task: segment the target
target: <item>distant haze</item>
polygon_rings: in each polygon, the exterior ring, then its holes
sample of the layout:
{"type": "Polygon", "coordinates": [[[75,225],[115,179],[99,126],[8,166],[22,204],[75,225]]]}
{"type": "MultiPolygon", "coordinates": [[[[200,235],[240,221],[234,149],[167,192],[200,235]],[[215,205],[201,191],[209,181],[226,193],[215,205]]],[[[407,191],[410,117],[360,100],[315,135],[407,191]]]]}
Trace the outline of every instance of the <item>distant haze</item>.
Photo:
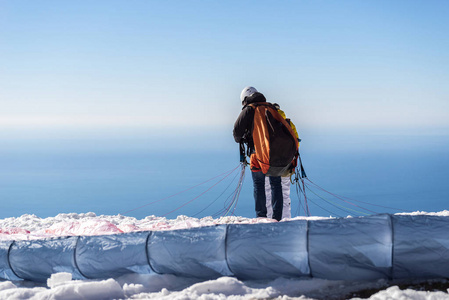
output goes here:
{"type": "Polygon", "coordinates": [[[0,10],[0,138],[4,131],[17,130],[37,136],[67,128],[89,133],[100,131],[99,136],[108,131],[116,132],[129,128],[141,128],[152,132],[169,131],[175,134],[188,128],[207,131],[209,127],[231,128],[240,110],[239,93],[244,86],[253,85],[266,95],[269,101],[278,102],[300,128],[344,131],[354,129],[415,131],[419,127],[425,132],[449,132],[449,42],[447,38],[449,7],[447,1],[290,1],[282,3],[270,1],[245,2],[237,1],[189,1],[161,2],[157,1],[31,2],[3,1],[0,10]]]}

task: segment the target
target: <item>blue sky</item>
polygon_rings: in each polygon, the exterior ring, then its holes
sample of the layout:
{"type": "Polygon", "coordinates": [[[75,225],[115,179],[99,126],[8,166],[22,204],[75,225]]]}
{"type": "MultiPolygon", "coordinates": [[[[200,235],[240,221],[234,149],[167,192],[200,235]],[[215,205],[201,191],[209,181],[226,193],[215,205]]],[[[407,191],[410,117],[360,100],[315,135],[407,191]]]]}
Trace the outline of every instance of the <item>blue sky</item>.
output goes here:
{"type": "Polygon", "coordinates": [[[244,86],[253,85],[266,95],[269,101],[278,102],[300,129],[311,135],[317,132],[353,132],[447,135],[449,131],[449,1],[145,1],[21,1],[5,0],[0,5],[0,138],[35,137],[127,135],[205,133],[212,129],[230,135],[234,121],[241,109],[239,94],[244,86]]]}

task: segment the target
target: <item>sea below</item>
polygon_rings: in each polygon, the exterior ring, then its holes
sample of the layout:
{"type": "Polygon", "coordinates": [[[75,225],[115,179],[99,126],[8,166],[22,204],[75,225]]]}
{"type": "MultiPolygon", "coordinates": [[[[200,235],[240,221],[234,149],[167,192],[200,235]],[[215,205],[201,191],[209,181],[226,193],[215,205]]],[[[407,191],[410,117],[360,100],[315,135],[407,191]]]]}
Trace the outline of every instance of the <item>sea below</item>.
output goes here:
{"type": "MultiPolygon", "coordinates": [[[[205,137],[188,137],[178,143],[156,138],[143,142],[139,140],[51,139],[2,139],[4,146],[0,151],[0,218],[17,217],[26,214],[34,214],[42,218],[70,212],[80,213],[87,212],[109,215],[123,214],[139,218],[151,215],[175,218],[179,215],[193,216],[198,218],[216,215],[226,207],[236,188],[239,177],[239,163],[238,146],[230,139],[214,146],[205,146],[205,137]],[[237,168],[233,173],[226,173],[237,168]]],[[[449,191],[449,140],[447,135],[349,135],[341,136],[318,134],[312,132],[301,142],[301,158],[308,177],[316,186],[307,181],[306,192],[310,215],[344,217],[350,215],[359,215],[416,211],[440,211],[448,209],[449,191]]],[[[255,217],[251,175],[247,167],[243,186],[236,208],[228,213],[246,217],[255,217]]],[[[304,200],[299,201],[295,186],[291,188],[292,216],[305,215],[304,200]]]]}

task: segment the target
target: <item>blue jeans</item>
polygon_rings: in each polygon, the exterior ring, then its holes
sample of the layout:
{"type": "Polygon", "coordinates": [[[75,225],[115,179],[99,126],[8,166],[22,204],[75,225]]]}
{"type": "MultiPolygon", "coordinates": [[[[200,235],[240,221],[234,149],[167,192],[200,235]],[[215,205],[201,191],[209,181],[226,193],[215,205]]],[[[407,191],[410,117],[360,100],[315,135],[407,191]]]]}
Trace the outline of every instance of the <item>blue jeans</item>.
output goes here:
{"type": "MultiPolygon", "coordinates": [[[[255,208],[257,217],[267,217],[266,199],[265,190],[265,174],[262,172],[251,172],[252,174],[254,190],[255,208]]],[[[280,221],[282,217],[283,203],[282,187],[281,182],[281,177],[269,177],[271,186],[273,214],[273,219],[280,221]]]]}

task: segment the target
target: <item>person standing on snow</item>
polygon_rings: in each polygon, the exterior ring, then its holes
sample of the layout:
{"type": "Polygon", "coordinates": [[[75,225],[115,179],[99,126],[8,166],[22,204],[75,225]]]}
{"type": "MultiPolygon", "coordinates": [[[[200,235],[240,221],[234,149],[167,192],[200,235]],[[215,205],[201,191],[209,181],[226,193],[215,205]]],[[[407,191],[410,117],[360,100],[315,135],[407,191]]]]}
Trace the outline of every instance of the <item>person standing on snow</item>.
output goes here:
{"type": "MultiPolygon", "coordinates": [[[[254,144],[252,135],[252,131],[254,122],[254,108],[248,105],[252,103],[267,102],[265,96],[257,91],[254,87],[245,87],[241,93],[240,97],[243,107],[241,112],[234,125],[233,135],[236,142],[239,143],[243,142],[247,143],[251,154],[250,161],[250,167],[253,180],[256,217],[267,217],[267,213],[265,187],[265,175],[262,171],[258,161],[256,159],[254,153],[254,144]]],[[[271,188],[271,202],[273,210],[272,218],[279,221],[282,219],[283,201],[281,178],[280,176],[274,177],[270,175],[269,180],[271,188]]]]}
{"type": "MultiPolygon", "coordinates": [[[[293,172],[281,177],[281,181],[283,197],[283,208],[282,219],[291,218],[291,201],[290,196],[291,182],[290,178],[293,172]]],[[[266,201],[267,213],[267,217],[271,219],[273,212],[271,201],[271,187],[268,178],[266,178],[265,183],[266,201]]],[[[274,102],[274,106],[284,119],[286,119],[289,124],[294,132],[298,141],[300,141],[298,133],[294,124],[291,120],[286,118],[286,114],[280,108],[279,104],[275,103],[274,102]]]]}

